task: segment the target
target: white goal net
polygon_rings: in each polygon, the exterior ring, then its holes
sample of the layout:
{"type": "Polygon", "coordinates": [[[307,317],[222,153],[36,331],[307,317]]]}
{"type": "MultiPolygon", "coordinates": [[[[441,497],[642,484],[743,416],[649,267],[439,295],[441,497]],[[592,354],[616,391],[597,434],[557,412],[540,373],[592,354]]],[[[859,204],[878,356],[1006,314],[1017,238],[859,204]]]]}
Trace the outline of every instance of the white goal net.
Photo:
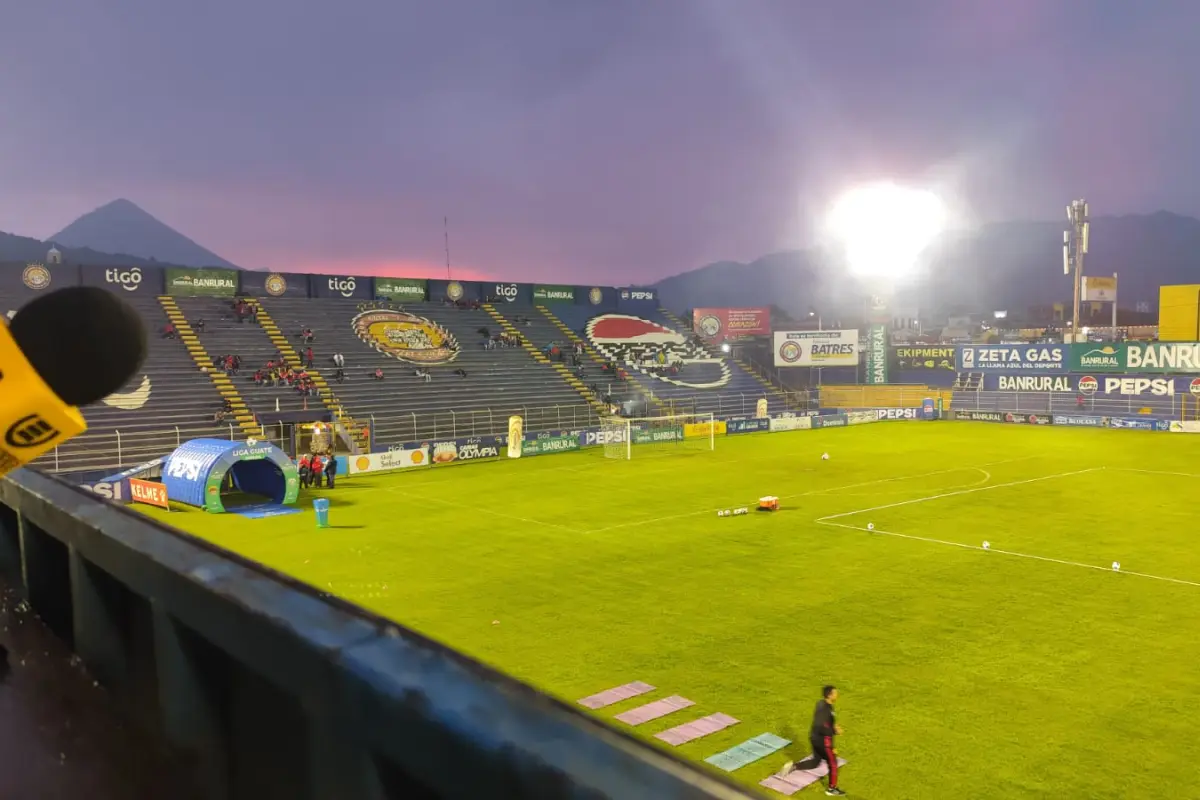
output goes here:
{"type": "Polygon", "coordinates": [[[716,424],[712,413],[632,418],[613,417],[603,422],[603,437],[606,458],[632,459],[635,455],[670,454],[688,451],[707,451],[715,449],[716,424]]]}

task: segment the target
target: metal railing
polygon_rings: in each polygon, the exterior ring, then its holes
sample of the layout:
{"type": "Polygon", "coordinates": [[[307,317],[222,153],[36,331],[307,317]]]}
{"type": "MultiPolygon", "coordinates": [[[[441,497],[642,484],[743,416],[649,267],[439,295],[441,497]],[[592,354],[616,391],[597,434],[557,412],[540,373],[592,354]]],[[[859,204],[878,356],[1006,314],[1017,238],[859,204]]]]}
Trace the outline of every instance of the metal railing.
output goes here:
{"type": "MultiPolygon", "coordinates": [[[[142,457],[153,458],[163,454],[164,443],[173,443],[174,448],[193,438],[227,438],[231,441],[246,438],[240,427],[232,424],[219,428],[182,430],[179,426],[131,431],[90,432],[40,457],[33,463],[47,472],[61,472],[85,468],[123,467],[142,457]]],[[[280,423],[267,426],[261,424],[259,438],[281,446],[286,439],[284,425],[280,423]]]]}
{"type": "Polygon", "coordinates": [[[1167,418],[1181,418],[1186,408],[1195,405],[1184,395],[1153,397],[1132,397],[1110,398],[1064,392],[957,391],[954,396],[953,409],[1092,415],[1104,416],[1115,415],[1133,416],[1141,414],[1167,418]]]}

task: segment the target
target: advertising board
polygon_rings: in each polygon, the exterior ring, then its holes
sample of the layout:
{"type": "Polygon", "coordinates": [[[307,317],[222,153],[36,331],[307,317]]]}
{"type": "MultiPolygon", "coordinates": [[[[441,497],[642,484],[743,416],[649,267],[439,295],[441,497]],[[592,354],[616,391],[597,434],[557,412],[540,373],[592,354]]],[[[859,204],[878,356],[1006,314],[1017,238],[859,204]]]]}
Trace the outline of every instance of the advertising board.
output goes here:
{"type": "Polygon", "coordinates": [[[1070,351],[1070,364],[1072,371],[1085,372],[1113,372],[1136,373],[1187,373],[1200,374],[1200,342],[1120,342],[1116,343],[1085,343],[1072,345],[1070,351]]]}
{"type": "MultiPolygon", "coordinates": [[[[853,411],[846,414],[848,425],[853,425],[871,423],[876,422],[884,418],[880,416],[874,411],[853,411]]],[[[884,411],[882,408],[880,411],[884,411]]]]}
{"type": "Polygon", "coordinates": [[[134,502],[152,505],[170,510],[166,486],[162,483],[143,480],[132,477],[129,481],[130,495],[130,502],[134,502]]]}
{"type": "Polygon", "coordinates": [[[701,337],[715,343],[747,336],[765,336],[771,334],[770,311],[769,307],[755,307],[753,308],[697,308],[693,310],[693,330],[701,337]]]}
{"type": "Polygon", "coordinates": [[[484,295],[484,301],[494,303],[500,306],[512,304],[527,305],[531,303],[533,295],[531,285],[509,282],[484,283],[481,290],[484,295]]]}
{"type": "Polygon", "coordinates": [[[350,475],[357,474],[430,466],[429,446],[423,446],[419,448],[392,450],[382,452],[356,455],[349,459],[349,471],[350,475]]]}
{"type": "Polygon", "coordinates": [[[376,298],[402,303],[407,302],[424,302],[427,297],[428,281],[423,279],[383,277],[375,277],[373,281],[373,291],[376,298]]]}
{"type": "Polygon", "coordinates": [[[579,436],[561,435],[559,436],[549,436],[533,439],[526,438],[522,444],[522,456],[524,457],[565,452],[580,449],[579,436]]]}
{"type": "Polygon", "coordinates": [[[890,357],[899,370],[924,369],[939,369],[952,372],[956,370],[957,356],[957,348],[953,346],[916,346],[894,346],[890,348],[890,357]]]}
{"type": "Polygon", "coordinates": [[[534,285],[533,290],[533,301],[535,304],[556,303],[575,303],[575,289],[571,286],[541,285],[534,285]]]}
{"type": "Polygon", "coordinates": [[[110,267],[91,266],[80,268],[81,285],[100,287],[118,294],[157,295],[162,293],[163,281],[163,271],[161,267],[140,266],[128,267],[110,267]]]}
{"type": "Polygon", "coordinates": [[[114,503],[125,504],[132,502],[129,479],[115,481],[102,481],[83,484],[79,487],[99,497],[114,503]]]}
{"type": "Polygon", "coordinates": [[[309,297],[309,274],[263,273],[243,271],[240,277],[240,291],[259,297],[265,296],[274,297],[309,297]]]}
{"type": "Polygon", "coordinates": [[[803,367],[856,366],[859,361],[859,338],[857,330],[831,330],[827,331],[776,331],[773,336],[774,365],[778,367],[803,367]]]}
{"type": "Polygon", "coordinates": [[[212,296],[233,297],[239,289],[239,275],[238,270],[214,268],[165,268],[165,291],[166,295],[179,296],[212,296]]]}
{"type": "Polygon", "coordinates": [[[825,428],[843,427],[849,424],[847,414],[843,413],[836,413],[829,415],[819,416],[811,418],[813,429],[825,428]]]}
{"type": "Polygon", "coordinates": [[[363,300],[370,300],[372,292],[372,278],[360,276],[312,275],[310,280],[310,284],[314,296],[320,298],[337,298],[363,300]]]}
{"type": "Polygon", "coordinates": [[[773,432],[799,430],[812,428],[813,416],[807,416],[782,415],[771,417],[769,421],[769,430],[773,432]]]}
{"type": "Polygon", "coordinates": [[[768,431],[770,430],[770,420],[766,418],[756,418],[735,417],[726,421],[726,434],[735,434],[768,431]]]}
{"type": "Polygon", "coordinates": [[[1052,424],[1062,426],[1087,427],[1107,427],[1107,419],[1102,416],[1057,414],[1054,414],[1052,424]]]}
{"type": "Polygon", "coordinates": [[[958,347],[957,366],[959,371],[972,372],[1006,371],[1023,372],[1066,371],[1069,365],[1068,346],[1060,344],[1023,345],[966,345],[958,347]]]}
{"type": "Polygon", "coordinates": [[[1155,431],[1162,430],[1169,430],[1169,422],[1143,417],[1109,417],[1108,420],[1109,427],[1113,428],[1155,431]]]}
{"type": "Polygon", "coordinates": [[[496,436],[487,436],[422,442],[421,446],[429,448],[430,459],[433,466],[457,462],[499,457],[503,444],[496,436]]]}
{"type": "Polygon", "coordinates": [[[868,330],[865,357],[865,383],[875,385],[888,384],[888,330],[886,325],[872,324],[868,330]]]}
{"type": "Polygon", "coordinates": [[[683,425],[683,434],[684,438],[689,438],[708,437],[714,435],[724,435],[727,431],[727,423],[723,420],[716,420],[712,422],[691,423],[683,425]]]}
{"type": "Polygon", "coordinates": [[[871,413],[879,420],[918,420],[923,419],[923,413],[922,408],[879,408],[867,413],[871,413]]]}
{"type": "Polygon", "coordinates": [[[1191,420],[1181,421],[1173,420],[1169,422],[1168,428],[1170,432],[1191,433],[1200,433],[1200,421],[1196,420],[1191,420]]]}

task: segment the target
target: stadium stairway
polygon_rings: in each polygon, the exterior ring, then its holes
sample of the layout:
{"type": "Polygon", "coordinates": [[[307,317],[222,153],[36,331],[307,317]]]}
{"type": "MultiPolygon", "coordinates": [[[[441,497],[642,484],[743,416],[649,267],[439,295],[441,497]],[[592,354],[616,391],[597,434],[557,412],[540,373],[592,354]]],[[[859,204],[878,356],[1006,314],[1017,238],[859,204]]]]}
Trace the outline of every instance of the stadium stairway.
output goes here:
{"type": "Polygon", "coordinates": [[[353,419],[373,425],[376,446],[440,438],[455,438],[507,433],[509,415],[524,416],[527,431],[597,425],[596,409],[581,402],[579,395],[554,372],[519,348],[484,349],[480,328],[495,328],[496,320],[484,311],[440,303],[407,303],[403,309],[449,333],[456,348],[452,357],[440,363],[422,364],[432,377],[429,383],[413,375],[418,362],[396,358],[371,343],[367,334],[361,339],[352,325],[354,318],[372,307],[353,300],[264,297],[259,300],[286,337],[297,336],[304,327],[314,330],[316,363],[327,368],[334,353],[342,353],[346,361],[344,382],[333,385],[339,400],[353,419]],[[383,370],[385,377],[381,382],[370,377],[376,367],[383,370]],[[467,373],[465,377],[454,374],[459,367],[467,373]]]}
{"type": "MultiPolygon", "coordinates": [[[[492,303],[485,303],[482,307],[492,317],[505,333],[516,337],[523,347],[537,362],[547,364],[588,403],[600,414],[605,414],[608,410],[597,394],[591,391],[588,387],[565,363],[555,360],[543,352],[544,347],[559,343],[555,340],[547,340],[543,343],[539,335],[539,344],[535,344],[524,332],[509,320],[492,303]]],[[[532,334],[537,334],[544,321],[538,314],[524,318],[529,321],[524,327],[532,334]]],[[[566,351],[560,345],[560,350],[566,351]]]]}
{"type": "Polygon", "coordinates": [[[159,302],[151,295],[141,298],[135,296],[123,297],[136,311],[147,327],[147,356],[142,368],[124,387],[100,402],[81,410],[90,428],[85,433],[65,443],[33,462],[38,468],[50,472],[99,471],[117,472],[121,468],[136,465],[168,454],[182,443],[194,438],[235,438],[241,431],[234,423],[214,423],[213,414],[221,405],[221,397],[210,380],[200,373],[180,341],[162,338],[161,330],[168,321],[159,302]]]}
{"type": "MultiPolygon", "coordinates": [[[[572,344],[582,343],[585,354],[599,369],[607,362],[591,345],[586,339],[578,334],[546,306],[539,305],[535,307],[552,326],[557,335],[563,337],[572,344]]],[[[611,387],[610,393],[618,405],[635,394],[649,399],[656,413],[663,409],[663,403],[631,374],[623,384],[607,378],[611,387]]],[[[586,325],[586,318],[582,324],[586,325]]]]}
{"type": "MultiPolygon", "coordinates": [[[[309,398],[302,396],[289,386],[257,386],[253,381],[253,372],[264,367],[267,361],[278,359],[280,353],[262,328],[247,320],[240,323],[234,315],[228,298],[204,297],[178,297],[175,302],[208,355],[219,359],[227,355],[237,354],[242,360],[238,374],[227,376],[247,402],[250,409],[257,414],[277,410],[290,412],[306,409],[309,398]],[[196,323],[202,319],[205,323],[202,331],[196,323]]],[[[220,373],[222,368],[208,361],[210,372],[220,373]]]]}
{"type": "Polygon", "coordinates": [[[228,376],[212,367],[212,358],[201,344],[175,299],[169,296],[160,296],[158,300],[170,323],[175,326],[177,336],[192,358],[196,366],[207,375],[221,396],[228,400],[233,410],[233,415],[242,432],[247,436],[259,435],[261,431],[245,402],[228,376]]]}
{"type": "MultiPolygon", "coordinates": [[[[313,366],[305,368],[318,392],[318,396],[323,406],[332,413],[334,420],[344,426],[358,452],[369,452],[369,437],[364,433],[362,424],[350,417],[323,375],[321,374],[314,361],[313,366]]],[[[256,309],[259,325],[276,350],[293,369],[304,366],[300,357],[269,313],[257,298],[247,298],[247,303],[256,309]]]]}

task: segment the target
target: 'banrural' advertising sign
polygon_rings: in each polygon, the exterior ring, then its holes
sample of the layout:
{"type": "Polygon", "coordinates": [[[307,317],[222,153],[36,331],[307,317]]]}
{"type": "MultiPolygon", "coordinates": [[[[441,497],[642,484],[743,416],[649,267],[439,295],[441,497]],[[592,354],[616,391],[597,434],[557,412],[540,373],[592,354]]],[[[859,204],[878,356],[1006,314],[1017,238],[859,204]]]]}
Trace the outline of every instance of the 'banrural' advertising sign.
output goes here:
{"type": "Polygon", "coordinates": [[[575,299],[574,287],[568,286],[536,285],[533,288],[533,300],[535,304],[550,303],[573,303],[575,299]]]}
{"type": "Polygon", "coordinates": [[[374,281],[374,294],[378,298],[400,302],[424,302],[427,296],[427,281],[423,279],[376,277],[374,281]]]}
{"type": "Polygon", "coordinates": [[[1006,371],[1021,372],[1066,371],[1069,364],[1067,345],[1055,344],[1023,345],[966,345],[958,348],[958,370],[968,372],[985,372],[1006,371]]]}
{"type": "Polygon", "coordinates": [[[879,385],[888,383],[888,341],[887,326],[875,324],[870,326],[868,330],[865,360],[865,384],[879,385]]]}
{"type": "Polygon", "coordinates": [[[1070,349],[1070,366],[1072,371],[1087,372],[1196,373],[1200,373],[1200,342],[1124,342],[1120,343],[1085,343],[1072,345],[1070,349]]]}
{"type": "Polygon", "coordinates": [[[202,295],[209,296],[234,296],[239,288],[237,271],[230,269],[208,268],[166,268],[165,273],[165,290],[167,295],[176,296],[202,295]]]}
{"type": "Polygon", "coordinates": [[[521,456],[524,457],[578,450],[580,445],[578,436],[549,436],[535,439],[527,439],[522,442],[521,456]]]}

